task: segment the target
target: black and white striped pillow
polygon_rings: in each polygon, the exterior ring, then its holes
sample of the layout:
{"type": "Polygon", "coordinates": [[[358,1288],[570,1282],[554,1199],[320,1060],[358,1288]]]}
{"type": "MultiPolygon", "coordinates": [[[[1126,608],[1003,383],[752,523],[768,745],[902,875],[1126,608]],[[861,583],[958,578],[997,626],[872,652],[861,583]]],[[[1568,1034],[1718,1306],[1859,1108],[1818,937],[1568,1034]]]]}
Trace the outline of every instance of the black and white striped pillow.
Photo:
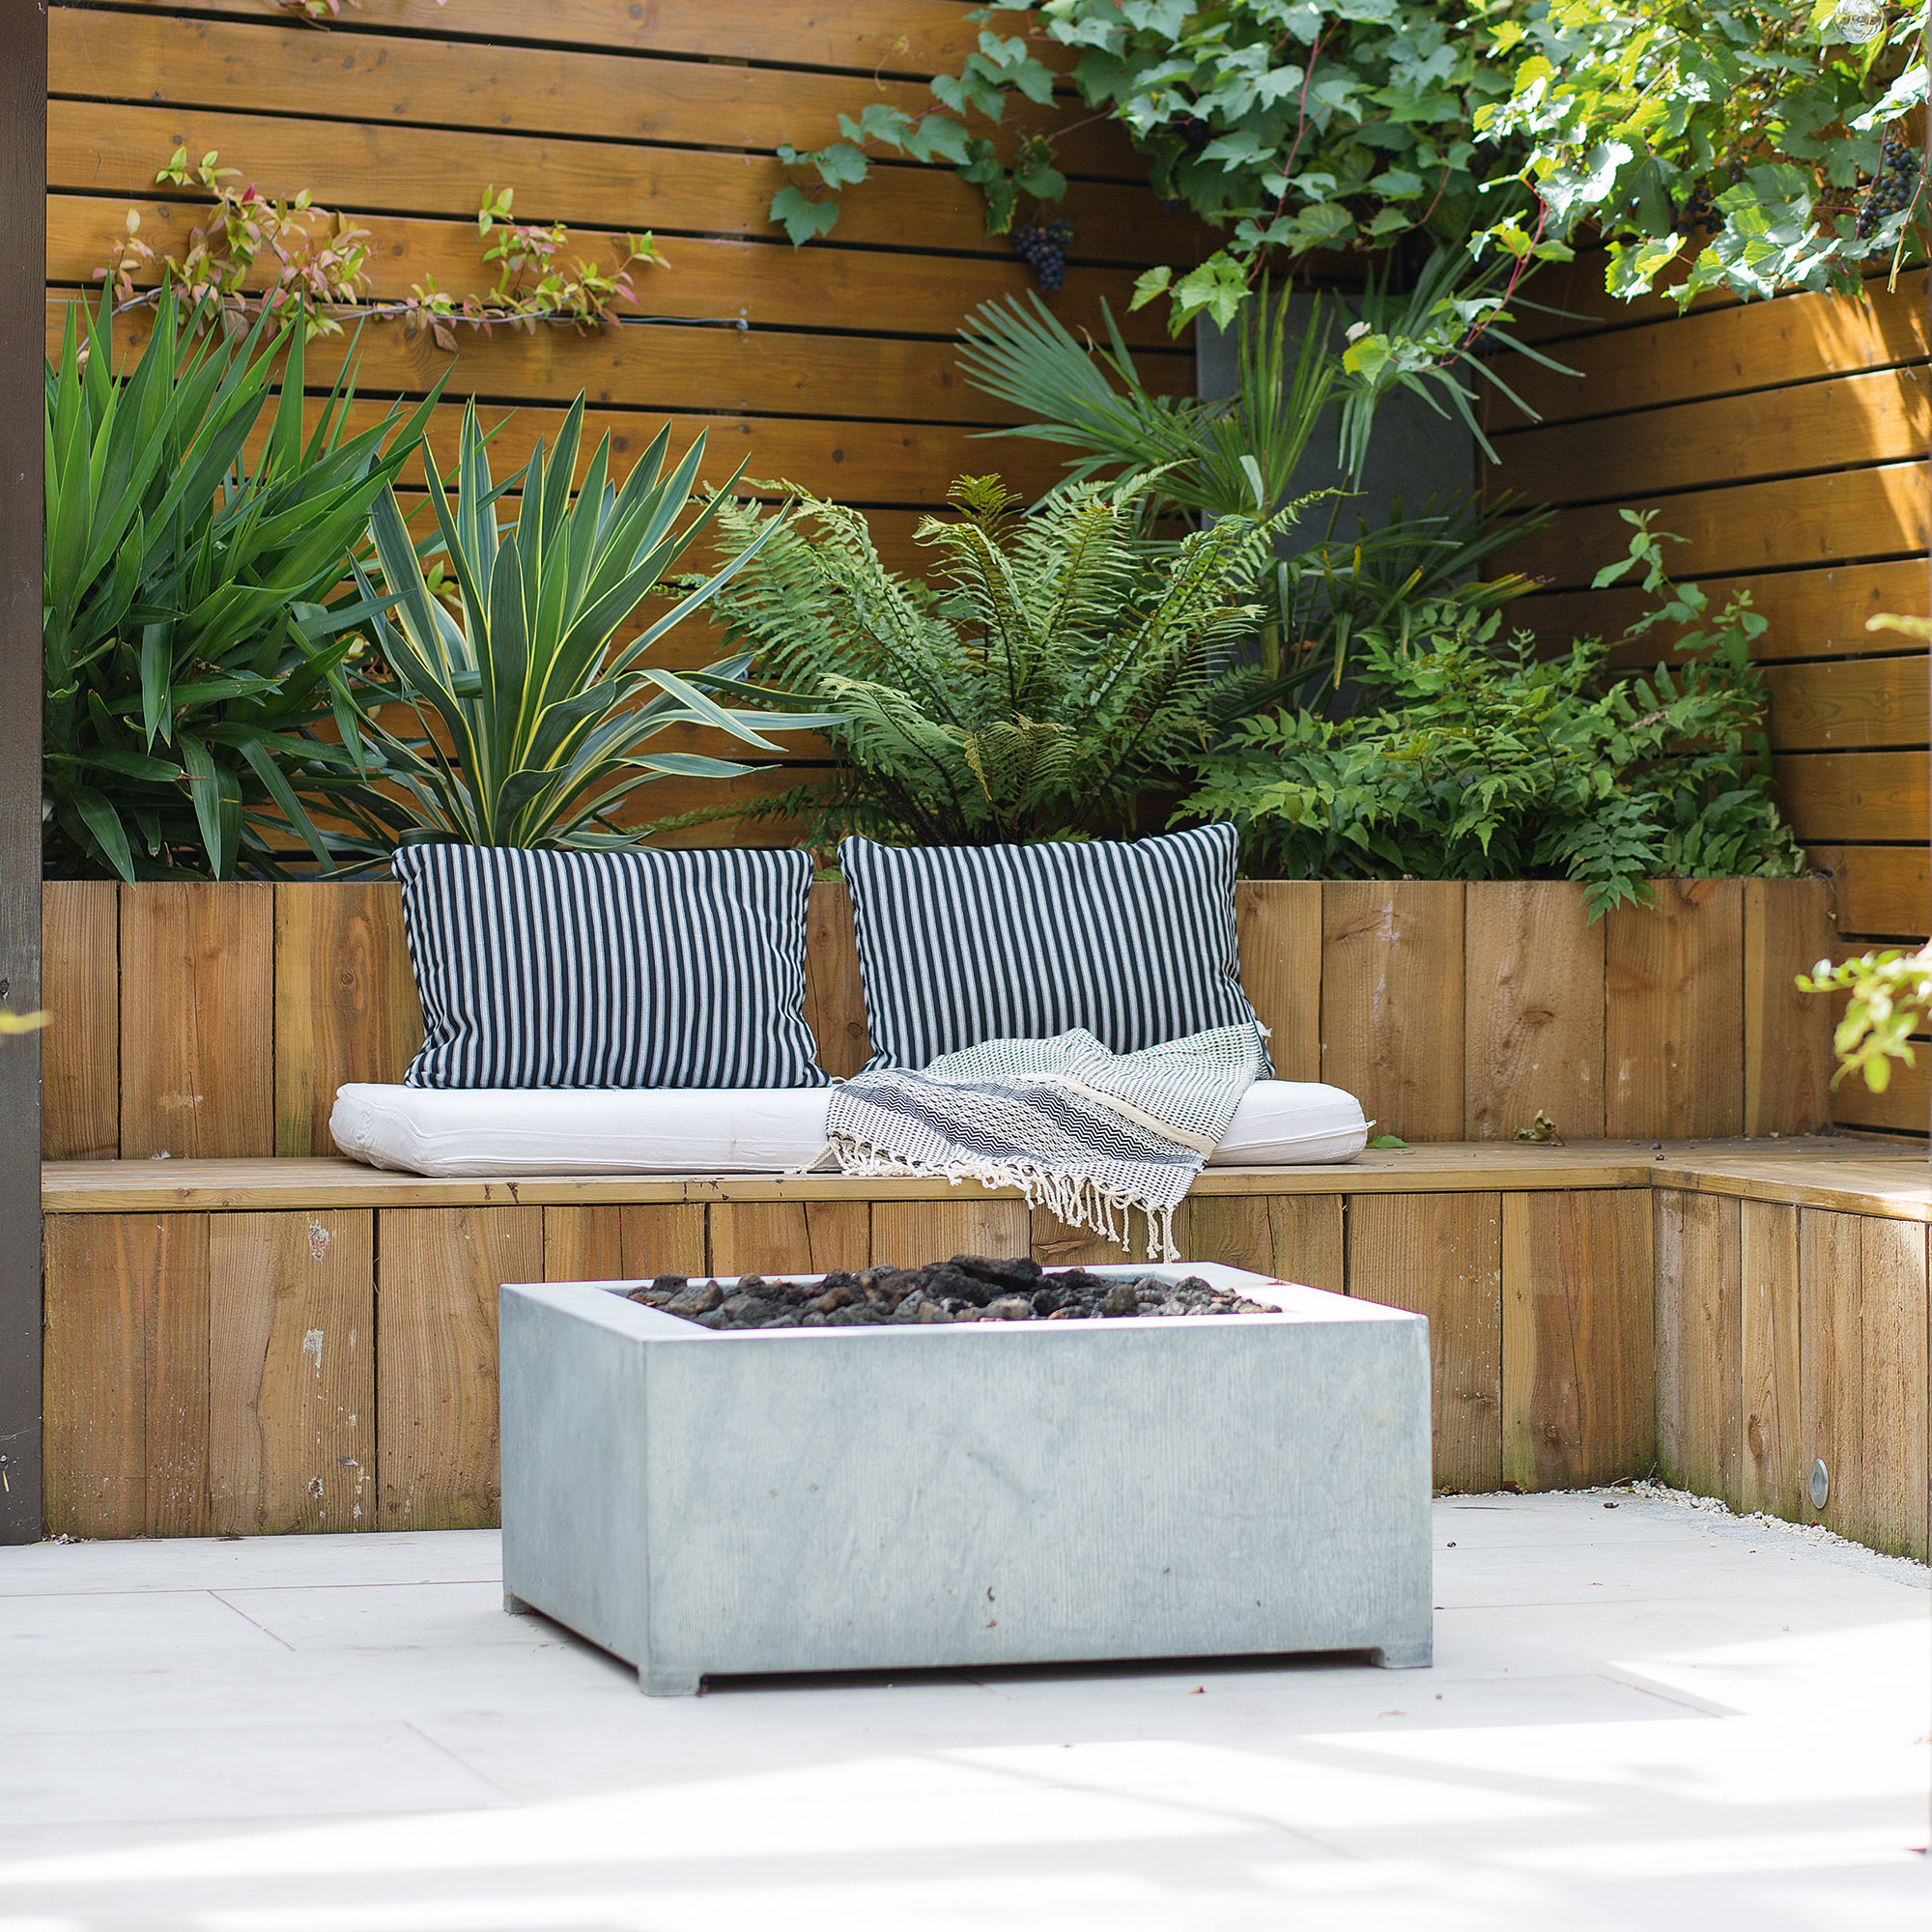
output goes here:
{"type": "Polygon", "coordinates": [[[1239,982],[1234,907],[1238,843],[1236,828],[1225,823],[1138,841],[899,849],[850,837],[839,845],[839,861],[850,889],[873,1055],[870,1065],[920,1069],[937,1058],[997,1037],[1044,1038],[1080,1026],[1116,1053],[1137,1051],[1204,1031],[1257,1019],[1239,982]]]}
{"type": "Polygon", "coordinates": [[[405,1074],[406,1085],[420,1088],[796,1088],[827,1085],[804,1013],[806,915],[813,864],[805,852],[766,850],[639,850],[588,853],[428,844],[401,847],[392,858],[425,1024],[425,1041],[405,1074]]]}

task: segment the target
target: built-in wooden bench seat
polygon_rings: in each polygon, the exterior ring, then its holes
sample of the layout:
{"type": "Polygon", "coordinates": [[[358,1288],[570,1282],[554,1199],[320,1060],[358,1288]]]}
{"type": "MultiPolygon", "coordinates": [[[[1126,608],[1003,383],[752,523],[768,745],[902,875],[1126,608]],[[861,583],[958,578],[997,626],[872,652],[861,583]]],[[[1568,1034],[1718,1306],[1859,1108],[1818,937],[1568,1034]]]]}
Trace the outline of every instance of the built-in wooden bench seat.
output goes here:
{"type": "MultiPolygon", "coordinates": [[[[1033,1252],[1047,1262],[1120,1260],[1120,1253],[1004,1192],[927,1181],[737,1176],[425,1179],[330,1159],[65,1161],[46,1165],[48,1519],[52,1528],[80,1536],[459,1525],[492,1522],[496,1514],[495,1296],[499,1282],[912,1264],[963,1251],[1033,1252]]],[[[1881,1548],[1925,1553],[1928,1417],[1926,1249],[1932,1189],[1923,1156],[1880,1139],[1811,1138],[1540,1145],[1492,1141],[1371,1151],[1345,1166],[1206,1171],[1176,1223],[1183,1252],[1421,1310],[1432,1318],[1437,1484],[1461,1491],[1570,1487],[1649,1472],[1794,1520],[1819,1520],[1881,1548]],[[1810,1508],[1805,1477],[1817,1459],[1832,1476],[1826,1508],[1810,1508]]]]}
{"type": "MultiPolygon", "coordinates": [[[[1401,1150],[1370,1150],[1345,1165],[1206,1170],[1190,1191],[1194,1201],[1238,1196],[1315,1196],[1597,1188],[1663,1187],[1906,1219],[1932,1220],[1932,1174],[1923,1155],[1876,1137],[1833,1136],[1776,1142],[1737,1139],[1659,1144],[1594,1142],[1563,1147],[1502,1143],[1442,1143],[1401,1150]]],[[[51,1162],[43,1167],[45,1212],[240,1211],[278,1208],[527,1206],[561,1207],[864,1200],[900,1202],[1013,1198],[977,1185],[917,1179],[854,1181],[839,1176],[601,1176],[446,1179],[376,1170],[342,1158],[51,1162]]]]}

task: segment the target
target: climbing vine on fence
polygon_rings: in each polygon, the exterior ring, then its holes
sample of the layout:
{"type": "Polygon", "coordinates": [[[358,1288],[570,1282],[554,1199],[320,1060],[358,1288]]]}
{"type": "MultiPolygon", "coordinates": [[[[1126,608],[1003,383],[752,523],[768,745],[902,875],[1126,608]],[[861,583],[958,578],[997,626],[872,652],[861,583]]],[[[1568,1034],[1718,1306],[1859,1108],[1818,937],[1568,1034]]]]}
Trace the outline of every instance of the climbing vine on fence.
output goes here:
{"type": "MultiPolygon", "coordinates": [[[[1513,280],[1535,260],[1565,257],[1584,225],[1612,242],[1609,288],[1633,296],[1676,261],[1687,270],[1670,289],[1682,300],[1719,284],[1747,296],[1858,282],[1873,263],[1922,253],[1924,196],[1904,124],[1925,101],[1924,4],[1887,9],[1876,0],[1042,0],[1033,7],[976,11],[980,43],[958,72],[933,78],[934,108],[917,116],[874,100],[838,119],[839,139],[816,150],[779,149],[793,176],[770,207],[796,244],[832,232],[840,194],[860,185],[880,157],[949,165],[984,194],[988,233],[1010,234],[1029,203],[1059,203],[1067,187],[1056,148],[1069,128],[1102,117],[1120,123],[1148,160],[1153,193],[1201,214],[1227,238],[1203,263],[1159,268],[1142,279],[1139,300],[1168,297],[1175,329],[1201,313],[1226,324],[1271,257],[1295,262],[1320,250],[1409,250],[1430,242],[1506,266],[1513,280]],[[1064,108],[1056,127],[1008,137],[1004,110],[1014,97],[1064,108]],[[971,132],[969,112],[995,130],[971,132]]],[[[1041,223],[1018,221],[1031,251],[1041,223]]]]}
{"type": "Polygon", "coordinates": [[[397,319],[413,330],[427,329],[444,350],[454,351],[459,324],[487,333],[501,324],[533,330],[539,323],[568,324],[585,331],[615,320],[619,304],[638,305],[634,272],[639,266],[668,266],[650,233],[616,238],[611,266],[565,252],[572,239],[564,225],[521,223],[514,216],[514,189],[486,188],[477,219],[482,266],[497,270],[494,288],[456,297],[439,289],[430,273],[400,302],[368,299],[367,246],[371,235],[344,214],[316,205],[307,189],[292,197],[269,197],[210,151],[194,163],[179,146],[156,177],[157,185],[204,190],[214,203],[209,216],[191,229],[184,255],[159,255],[142,239],[140,212],[128,210],[125,230],[97,277],[112,283],[118,306],[154,301],[158,288],[140,285],[152,275],[183,291],[197,304],[212,301],[233,308],[257,308],[298,307],[313,333],[337,333],[345,320],[397,319]]]}

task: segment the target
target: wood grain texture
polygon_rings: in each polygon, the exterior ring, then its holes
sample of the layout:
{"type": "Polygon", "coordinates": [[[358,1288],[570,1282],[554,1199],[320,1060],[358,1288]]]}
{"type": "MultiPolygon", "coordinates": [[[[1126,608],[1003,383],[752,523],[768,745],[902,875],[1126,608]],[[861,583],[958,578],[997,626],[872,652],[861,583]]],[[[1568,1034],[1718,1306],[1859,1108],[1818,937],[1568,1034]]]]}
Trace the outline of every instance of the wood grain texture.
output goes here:
{"type": "Polygon", "coordinates": [[[1656,1298],[1655,1327],[1658,1465],[1663,1480],[1695,1494],[1734,1501],[1740,1492],[1744,1300],[1740,1201],[1663,1188],[1653,1192],[1656,1298]]]}
{"type": "Polygon", "coordinates": [[[1348,881],[1322,884],[1323,955],[1321,981],[1322,1080],[1356,1094],[1379,1132],[1411,1141],[1456,1140],[1463,1133],[1464,888],[1461,882],[1348,881]]]}
{"type": "MultiPolygon", "coordinates": [[[[1655,1154],[1627,1141],[1553,1147],[1512,1143],[1435,1144],[1392,1151],[1370,1149],[1343,1167],[1208,1168],[1196,1180],[1190,1200],[1274,1196],[1469,1191],[1554,1191],[1670,1185],[1921,1221],[1932,1218],[1932,1192],[1922,1150],[1891,1139],[1849,1137],[1833,1141],[1707,1141],[1666,1144],[1655,1154]]],[[[703,1205],[1018,1198],[1017,1193],[932,1179],[862,1179],[836,1175],[617,1176],[444,1180],[372,1169],[340,1158],[296,1161],[51,1163],[43,1168],[43,1204],[46,1214],[256,1210],[270,1208],[703,1205]]]]}
{"type": "Polygon", "coordinates": [[[1740,1401],[1742,1431],[1734,1506],[1744,1512],[1762,1511],[1788,1520],[1803,1520],[1804,1474],[1800,1373],[1800,1284],[1799,1209],[1778,1203],[1740,1202],[1740,1276],[1741,1280],[1740,1401]]]}
{"type": "Polygon", "coordinates": [[[1808,1208],[1799,1212],[1799,1359],[1801,1391],[1800,1483],[1806,1486],[1813,1461],[1822,1461],[1829,1475],[1829,1497],[1823,1510],[1814,1509],[1807,1487],[1804,1496],[1804,1518],[1849,1535],[1866,1518],[1862,1475],[1865,1407],[1861,1333],[1863,1216],[1808,1208]]]}
{"type": "Polygon", "coordinates": [[[1280,1080],[1313,1082],[1321,1080],[1321,986],[1323,967],[1322,885],[1312,881],[1239,881],[1236,888],[1236,921],[1241,983],[1262,1025],[1268,1030],[1270,1058],[1280,1080]]]}
{"type": "Polygon", "coordinates": [[[53,1016],[43,1032],[43,1156],[50,1160],[116,1158],[120,1151],[120,1091],[119,887],[112,882],[46,881],[42,888],[43,940],[42,1008],[53,1016]]]}
{"type": "MultiPolygon", "coordinates": [[[[1759,663],[1790,659],[1850,659],[1897,653],[1899,633],[1867,631],[1866,619],[1882,612],[1923,612],[1926,601],[1925,572],[1911,558],[1884,562],[1810,566],[1769,574],[1705,575],[1699,581],[1715,611],[1742,595],[1769,626],[1752,643],[1752,655],[1759,663]]],[[[1512,619],[1549,640],[1590,636],[1617,640],[1634,621],[1655,610],[1655,599],[1634,585],[1541,593],[1512,605],[1512,619]]],[[[1660,626],[1613,648],[1608,662],[1615,668],[1647,667],[1665,659],[1679,659],[1682,631],[1660,626]]]]}
{"type": "Polygon", "coordinates": [[[1921,1041],[1915,1048],[1915,1065],[1894,1064],[1887,1089],[1874,1094],[1860,1076],[1845,1079],[1833,1091],[1833,1117],[1834,1123],[1851,1128],[1925,1135],[1932,1126],[1932,1055],[1921,1041]]]}
{"type": "Polygon", "coordinates": [[[870,1264],[872,1257],[871,1206],[864,1200],[827,1201],[761,1205],[720,1205],[709,1209],[709,1270],[724,1278],[752,1273],[821,1273],[837,1268],[858,1270],[870,1264]]]}
{"type": "Polygon", "coordinates": [[[651,1280],[662,1274],[702,1275],[708,1270],[705,1211],[700,1206],[547,1207],[543,1210],[543,1279],[547,1281],[651,1280]]]}
{"type": "MultiPolygon", "coordinates": [[[[492,41],[765,60],[917,77],[958,65],[977,47],[977,26],[954,0],[468,0],[461,29],[492,41]]],[[[370,29],[437,34],[457,31],[440,0],[365,0],[351,18],[370,29]]],[[[195,14],[258,22],[275,20],[250,0],[196,0],[195,14]]],[[[181,0],[128,0],[134,9],[158,12],[179,10],[181,0]]]]}
{"type": "Polygon", "coordinates": [[[422,1037],[422,1018],[403,928],[400,890],[395,884],[307,881],[274,887],[274,1067],[275,1152],[288,1158],[334,1151],[327,1125],[337,1088],[348,1083],[399,1083],[422,1037]]]}
{"type": "Polygon", "coordinates": [[[120,888],[121,1042],[121,1153],[128,1160],[165,1154],[177,1159],[268,1155],[274,1150],[272,1085],[273,887],[248,884],[145,884],[120,888]]]}
{"type": "Polygon", "coordinates": [[[209,1215],[86,1215],[46,1234],[45,1424],[45,1513],[50,1533],[82,1536],[193,1536],[207,1533],[209,1398],[209,1215]]]}
{"type": "MultiPolygon", "coordinates": [[[[1061,1266],[1119,1265],[1149,1263],[1151,1242],[1145,1217],[1133,1212],[1126,1245],[1087,1229],[1068,1225],[1045,1208],[1031,1209],[1030,1241],[1032,1255],[1044,1265],[1061,1266]]],[[[1192,1200],[1180,1202],[1173,1217],[1174,1243],[1181,1256],[1190,1256],[1194,1245],[1191,1229],[1192,1200]]]]}
{"type": "Polygon", "coordinates": [[[1923,753],[1898,752],[1793,753],[1775,757],[1773,766],[1778,802],[1797,838],[1806,845],[1879,838],[1925,842],[1932,820],[1928,806],[1927,759],[1923,753]]]}
{"type": "Polygon", "coordinates": [[[1648,1471],[1657,1450],[1652,1211],[1645,1193],[1602,1191],[1557,1195],[1503,1195],[1503,1480],[1524,1491],[1581,1487],[1648,1471]]]}
{"type": "Polygon", "coordinates": [[[1333,1293],[1347,1292],[1343,1195],[1300,1195],[1202,1196],[1187,1202],[1188,1239],[1183,1251],[1190,1261],[1218,1263],[1333,1293]]]}
{"type": "MultiPolygon", "coordinates": [[[[1509,486],[1532,501],[1556,503],[1681,489],[1784,474],[1794,468],[1820,470],[1915,456],[1925,447],[1929,415],[1924,383],[1916,369],[1892,368],[1619,414],[1617,434],[1595,447],[1588,465],[1577,463],[1577,426],[1548,422],[1510,436],[1499,446],[1509,486]]],[[[1577,345],[1586,357],[1594,345],[1577,345]]]]}
{"type": "MultiPolygon", "coordinates": [[[[507,182],[533,185],[527,213],[520,196],[518,216],[590,230],[622,231],[648,208],[655,234],[742,235],[784,246],[767,214],[772,196],[788,179],[776,156],[517,134],[273,117],[183,104],[164,107],[120,103],[108,114],[94,102],[58,99],[48,102],[48,188],[151,200],[156,168],[179,143],[197,156],[212,148],[268,192],[293,193],[304,185],[331,209],[473,220],[483,185],[507,182]]],[[[838,237],[846,245],[911,250],[944,249],[982,257],[987,298],[1027,285],[1004,237],[987,238],[981,197],[946,171],[884,167],[841,210],[838,237]]],[[[1153,260],[1171,243],[1177,260],[1199,244],[1192,218],[1164,213],[1141,185],[1074,182],[1061,208],[1077,231],[1094,238],[1083,255],[1153,260]]],[[[1115,306],[1128,338],[1162,330],[1163,324],[1127,315],[1124,300],[1115,306]]]]}
{"type": "Polygon", "coordinates": [[[1627,554],[1629,526],[1620,520],[1623,507],[1656,509],[1659,526],[1684,539],[1670,554],[1670,569],[1682,580],[1864,561],[1923,554],[1932,521],[1921,464],[1908,462],[1707,489],[1562,510],[1542,529],[1497,554],[1496,568],[1525,572],[1563,589],[1583,589],[1600,567],[1627,554]]]}
{"type": "Polygon", "coordinates": [[[1813,845],[1806,853],[1812,866],[1831,877],[1834,890],[1834,935],[1847,940],[1890,939],[1922,941],[1932,930],[1932,852],[1918,845],[1813,845]]]}
{"type": "Polygon", "coordinates": [[[1605,927],[1588,920],[1580,889],[1564,882],[1470,882],[1465,889],[1464,1136],[1472,1140],[1506,1139],[1543,1113],[1566,1138],[1601,1138],[1605,1129],[1605,927]]]}
{"type": "Polygon", "coordinates": [[[1861,1354],[1861,1402],[1857,1424],[1862,1434],[1858,1508],[1848,1532],[1870,1547],[1924,1561],[1927,1556],[1928,1465],[1928,1312],[1926,1231],[1909,1224],[1860,1217],[1861,1261],[1858,1344],[1861,1354]]]}
{"type": "Polygon", "coordinates": [[[499,1510],[497,1304],[501,1284],[542,1279],[543,1215],[537,1207],[494,1209],[385,1209],[378,1218],[378,1463],[380,1527],[418,1529],[494,1526],[499,1510]]]}
{"type": "Polygon", "coordinates": [[[1778,881],[1743,880],[1744,1009],[1744,1132],[1748,1136],[1806,1134],[1832,1119],[1833,1018],[1827,1001],[1799,991],[1797,979],[1832,951],[1835,936],[1831,882],[1824,879],[1778,881]]]}
{"type": "Polygon", "coordinates": [[[1496,1491],[1502,1480],[1502,1197],[1498,1194],[1422,1195],[1358,1198],[1350,1202],[1347,1290],[1354,1296],[1425,1315],[1430,1324],[1434,1483],[1437,1491],[1477,1493],[1496,1491]]]}
{"type": "Polygon", "coordinates": [[[836,1078],[848,1078],[862,1069],[871,1051],[849,889],[842,881],[821,881],[812,886],[808,909],[805,1014],[818,1043],[820,1066],[836,1078]]]}
{"type": "Polygon", "coordinates": [[[1605,1131],[1609,1136],[1644,1139],[1733,1134],[1741,1130],[1744,1115],[1743,1040],[1739,1016],[1744,993],[1743,889],[1738,880],[1658,880],[1653,906],[1619,906],[1605,915],[1606,1022],[1605,1131]]]}
{"type": "Polygon", "coordinates": [[[1011,1199],[875,1204],[871,1210],[871,1263],[913,1268],[962,1254],[1003,1259],[1021,1257],[1030,1253],[1030,1216],[1025,1202],[1011,1199]]]}
{"type": "Polygon", "coordinates": [[[1569,342],[1557,359],[1577,374],[1560,373],[1517,356],[1498,358],[1498,372],[1548,423],[1616,411],[1631,413],[1700,397],[1758,392],[1771,402],[1784,384],[1918,361],[1927,355],[1925,270],[1900,276],[1894,292],[1881,281],[1868,285],[1866,300],[1823,294],[1723,306],[1569,342]]]}
{"type": "Polygon", "coordinates": [[[375,1528],[377,1454],[374,1215],[366,1210],[305,1214],[226,1214],[209,1217],[209,1527],[216,1534],[306,1533],[375,1528]]]}
{"type": "MultiPolygon", "coordinates": [[[[399,36],[372,31],[355,14],[344,14],[327,36],[270,16],[231,21],[179,18],[157,12],[105,16],[58,7],[48,17],[51,82],[62,92],[196,101],[243,112],[302,115],[327,99],[347,119],[571,136],[591,126],[606,139],[769,152],[854,110],[854,85],[849,76],[529,44],[399,36]]],[[[1119,126],[1102,123],[1069,131],[1056,143],[1056,162],[1063,172],[1140,180],[1146,173],[1119,126]]],[[[924,85],[881,79],[867,97],[917,115],[933,104],[924,85]]],[[[1005,118],[1018,132],[1055,127],[1056,111],[1020,99],[1005,118]]]]}
{"type": "Polygon", "coordinates": [[[1918,654],[1771,666],[1764,674],[1770,704],[1768,734],[1775,751],[1856,751],[1919,746],[1932,742],[1932,713],[1929,709],[1926,655],[1918,654]]]}

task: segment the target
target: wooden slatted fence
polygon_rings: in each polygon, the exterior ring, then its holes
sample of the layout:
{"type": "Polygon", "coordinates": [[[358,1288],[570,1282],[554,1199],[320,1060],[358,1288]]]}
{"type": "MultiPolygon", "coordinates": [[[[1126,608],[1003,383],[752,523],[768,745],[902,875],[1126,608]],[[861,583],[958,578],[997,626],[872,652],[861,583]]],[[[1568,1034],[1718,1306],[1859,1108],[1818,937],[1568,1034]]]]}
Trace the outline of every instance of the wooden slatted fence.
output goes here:
{"type": "MultiPolygon", "coordinates": [[[[1754,647],[1771,694],[1770,735],[1781,806],[1814,862],[1836,882],[1840,952],[1923,939],[1932,929],[1932,872],[1928,872],[1928,668],[1924,648],[1895,632],[1868,633],[1864,621],[1880,611],[1924,612],[1932,492],[1928,490],[1927,272],[1870,282],[1864,299],[1801,295],[1747,304],[1709,295],[1685,316],[1656,298],[1626,307],[1604,295],[1599,258],[1540,276],[1528,293],[1570,313],[1532,324],[1540,347],[1578,373],[1561,376],[1513,355],[1498,370],[1544,417],[1532,426],[1503,405],[1491,410],[1490,429],[1502,460],[1493,482],[1559,511],[1546,529],[1505,560],[1541,578],[1548,588],[1520,608],[1546,638],[1617,634],[1646,604],[1634,588],[1588,589],[1593,572],[1626,550],[1625,507],[1655,508],[1658,526],[1687,540],[1670,548],[1673,574],[1699,582],[1716,602],[1743,589],[1770,625],[1754,647]]],[[[1850,1083],[1837,1089],[1837,1119],[1848,1125],[1924,1133],[1931,1100],[1922,1057],[1880,1096],[1850,1083]]],[[[1663,640],[1623,650],[1617,661],[1640,667],[1662,656],[1663,640]]]]}

